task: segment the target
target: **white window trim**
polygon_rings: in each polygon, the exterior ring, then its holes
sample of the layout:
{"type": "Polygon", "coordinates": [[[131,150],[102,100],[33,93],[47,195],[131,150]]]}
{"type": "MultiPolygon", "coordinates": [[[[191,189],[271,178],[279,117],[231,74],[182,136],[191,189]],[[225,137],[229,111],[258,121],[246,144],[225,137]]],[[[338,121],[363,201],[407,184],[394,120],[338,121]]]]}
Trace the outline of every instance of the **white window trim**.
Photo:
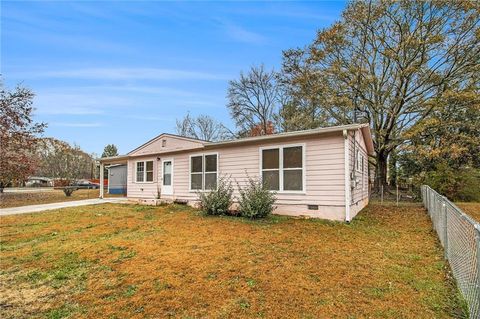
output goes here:
{"type": "Polygon", "coordinates": [[[139,161],[135,161],[134,172],[135,170],[135,183],[140,184],[150,184],[155,182],[155,161],[153,160],[141,160],[139,161]],[[137,163],[141,163],[139,162],[143,162],[144,164],[143,181],[137,181],[137,163]],[[146,177],[147,171],[146,166],[146,162],[150,162],[150,161],[154,164],[152,164],[153,171],[152,169],[153,180],[151,181],[146,181],[146,177]]]}
{"type": "Polygon", "coordinates": [[[161,179],[161,183],[160,186],[169,186],[173,187],[174,173],[174,159],[172,158],[165,158],[161,160],[162,164],[161,179]],[[171,163],[171,174],[170,172],[171,178],[171,185],[165,185],[163,184],[164,180],[164,162],[168,162],[169,160],[171,163]]]}
{"type": "Polygon", "coordinates": [[[365,157],[362,156],[362,192],[365,191],[365,174],[366,176],[365,171],[365,157]]]}
{"type": "MultiPolygon", "coordinates": [[[[189,192],[207,192],[211,189],[205,190],[205,157],[209,155],[216,155],[216,180],[217,188],[218,190],[219,170],[219,160],[220,160],[218,152],[211,152],[209,153],[201,153],[191,154],[189,157],[189,168],[188,172],[189,186],[189,192]],[[191,169],[192,161],[192,157],[199,157],[202,156],[202,173],[201,171],[202,179],[202,189],[192,189],[191,180],[191,175],[194,174],[200,174],[200,172],[192,173],[191,169]]],[[[209,173],[214,173],[212,172],[206,172],[209,173]]]]}
{"type": "Polygon", "coordinates": [[[272,190],[272,192],[275,192],[279,194],[307,194],[306,181],[306,143],[299,143],[297,144],[286,144],[265,146],[259,148],[259,175],[261,180],[263,177],[263,171],[279,171],[279,190],[277,191],[272,190]],[[286,170],[298,170],[301,168],[283,168],[283,148],[298,147],[300,146],[302,147],[302,190],[283,190],[284,186],[284,181],[283,172],[286,170]],[[263,150],[270,150],[273,149],[279,149],[279,169],[262,169],[263,157],[263,150]]]}

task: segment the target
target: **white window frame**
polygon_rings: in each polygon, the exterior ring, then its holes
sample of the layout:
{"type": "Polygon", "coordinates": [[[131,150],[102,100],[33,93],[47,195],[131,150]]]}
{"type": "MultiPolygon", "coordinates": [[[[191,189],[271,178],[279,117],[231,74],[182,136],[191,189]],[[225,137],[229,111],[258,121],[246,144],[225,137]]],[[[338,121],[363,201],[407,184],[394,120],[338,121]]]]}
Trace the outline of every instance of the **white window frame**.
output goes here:
{"type": "Polygon", "coordinates": [[[360,160],[361,158],[361,153],[359,148],[356,149],[355,158],[355,170],[358,171],[356,172],[361,171],[360,160]]]}
{"type": "Polygon", "coordinates": [[[142,184],[154,183],[155,181],[155,161],[153,160],[143,160],[139,161],[135,161],[134,172],[135,170],[135,183],[142,184]],[[143,163],[144,165],[143,177],[143,181],[138,181],[137,178],[137,163],[143,163]],[[152,162],[152,181],[147,181],[147,162],[152,162]]]}
{"type": "MultiPolygon", "coordinates": [[[[219,172],[219,162],[220,158],[218,152],[212,152],[208,153],[203,153],[191,154],[189,157],[189,169],[188,173],[189,183],[189,191],[192,192],[207,192],[212,190],[210,189],[205,189],[205,173],[206,164],[205,157],[211,155],[216,155],[216,184],[217,188],[215,189],[218,189],[219,172]],[[200,189],[192,189],[191,180],[191,175],[193,174],[200,174],[202,175],[202,188],[200,189]],[[199,157],[201,156],[202,158],[202,172],[200,173],[201,172],[192,173],[192,158],[195,157],[199,157]]],[[[206,172],[209,173],[214,173],[212,172],[206,172]]]]}
{"type": "Polygon", "coordinates": [[[366,190],[365,189],[365,158],[363,154],[361,154],[361,173],[362,181],[361,179],[362,187],[362,191],[366,190]]]}
{"type": "Polygon", "coordinates": [[[296,144],[286,144],[266,146],[259,148],[259,173],[260,179],[263,179],[263,171],[276,171],[277,169],[262,169],[263,159],[263,151],[266,150],[279,149],[279,169],[278,167],[279,175],[279,191],[272,190],[270,191],[282,194],[306,194],[307,190],[306,185],[306,143],[298,143],[296,144]],[[302,190],[284,190],[284,176],[283,172],[287,170],[298,170],[301,168],[283,168],[283,148],[289,148],[293,147],[302,147],[302,190]]]}

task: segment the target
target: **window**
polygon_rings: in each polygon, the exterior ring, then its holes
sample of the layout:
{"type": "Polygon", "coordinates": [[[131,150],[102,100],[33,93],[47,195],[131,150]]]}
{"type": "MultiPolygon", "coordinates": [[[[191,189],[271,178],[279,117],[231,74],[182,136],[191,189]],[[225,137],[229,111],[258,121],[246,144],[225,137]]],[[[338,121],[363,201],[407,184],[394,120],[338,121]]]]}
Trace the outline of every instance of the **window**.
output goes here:
{"type": "Polygon", "coordinates": [[[206,155],[205,158],[205,184],[204,189],[216,189],[217,187],[217,155],[206,155]]]}
{"type": "Polygon", "coordinates": [[[166,141],[167,143],[166,139],[163,139],[162,142],[162,147],[166,147],[166,141]]]}
{"type": "Polygon", "coordinates": [[[153,182],[153,161],[142,161],[140,162],[136,162],[136,182],[153,182]]]}
{"type": "Polygon", "coordinates": [[[164,162],[163,163],[163,185],[166,186],[171,186],[172,184],[172,161],[166,161],[164,162]]]}
{"type": "Polygon", "coordinates": [[[362,182],[361,180],[362,186],[362,191],[365,190],[365,167],[367,163],[365,158],[362,154],[361,168],[362,176],[361,174],[362,178],[362,182]]]}
{"type": "Polygon", "coordinates": [[[266,189],[277,191],[304,191],[304,184],[303,179],[304,175],[303,166],[304,168],[303,158],[304,146],[287,146],[283,147],[261,150],[261,166],[262,180],[266,189]]]}
{"type": "Polygon", "coordinates": [[[136,174],[136,181],[139,182],[143,182],[144,180],[145,166],[145,162],[137,162],[136,165],[137,165],[136,174]]]}
{"type": "Polygon", "coordinates": [[[266,188],[270,190],[280,190],[280,176],[279,149],[268,149],[262,151],[262,180],[266,188]]]}
{"type": "Polygon", "coordinates": [[[217,188],[217,178],[218,174],[217,169],[218,154],[209,154],[205,155],[192,156],[190,159],[190,190],[209,190],[217,188]]]}
{"type": "Polygon", "coordinates": [[[355,170],[357,170],[357,172],[360,168],[360,154],[358,149],[357,149],[354,155],[355,155],[354,160],[355,166],[355,170]]]}

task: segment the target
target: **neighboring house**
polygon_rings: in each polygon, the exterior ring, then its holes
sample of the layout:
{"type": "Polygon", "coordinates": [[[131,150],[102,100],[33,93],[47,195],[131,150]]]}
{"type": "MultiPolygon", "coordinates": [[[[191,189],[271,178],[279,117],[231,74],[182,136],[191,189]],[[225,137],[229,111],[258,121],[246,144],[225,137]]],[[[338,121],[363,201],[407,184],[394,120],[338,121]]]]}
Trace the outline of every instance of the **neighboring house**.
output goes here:
{"type": "MultiPolygon", "coordinates": [[[[127,164],[127,195],[129,199],[152,204],[158,201],[177,201],[195,204],[198,198],[198,192],[216,187],[219,176],[228,176],[236,187],[237,183],[241,186],[246,184],[248,177],[262,178],[267,187],[276,192],[276,214],[317,217],[326,219],[350,221],[368,202],[369,197],[368,176],[368,155],[373,155],[374,149],[369,127],[364,123],[283,133],[218,142],[210,142],[163,133],[123,156],[99,159],[101,166],[111,164],[127,164]]],[[[238,196],[238,189],[234,194],[238,196]]]]}
{"type": "Polygon", "coordinates": [[[32,177],[28,177],[27,181],[25,182],[25,186],[28,187],[52,187],[54,184],[53,180],[50,178],[46,177],[42,177],[30,176],[32,177]]]}
{"type": "Polygon", "coordinates": [[[112,165],[107,167],[108,171],[108,194],[126,194],[127,186],[127,164],[118,164],[116,165],[112,165]]]}

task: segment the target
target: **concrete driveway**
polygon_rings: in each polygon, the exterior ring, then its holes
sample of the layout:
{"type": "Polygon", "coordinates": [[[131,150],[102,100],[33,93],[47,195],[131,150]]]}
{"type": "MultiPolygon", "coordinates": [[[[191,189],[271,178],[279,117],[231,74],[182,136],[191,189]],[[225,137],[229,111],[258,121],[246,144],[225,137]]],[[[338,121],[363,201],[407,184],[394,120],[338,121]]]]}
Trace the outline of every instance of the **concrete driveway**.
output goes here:
{"type": "Polygon", "coordinates": [[[9,188],[4,188],[4,193],[31,193],[48,192],[56,190],[52,187],[7,187],[9,188]]]}
{"type": "Polygon", "coordinates": [[[74,201],[54,203],[35,205],[22,206],[18,207],[4,208],[0,209],[0,216],[19,214],[31,213],[44,211],[64,208],[91,205],[95,205],[107,203],[125,203],[129,200],[126,198],[113,198],[101,199],[98,198],[94,199],[90,199],[74,201]]]}

